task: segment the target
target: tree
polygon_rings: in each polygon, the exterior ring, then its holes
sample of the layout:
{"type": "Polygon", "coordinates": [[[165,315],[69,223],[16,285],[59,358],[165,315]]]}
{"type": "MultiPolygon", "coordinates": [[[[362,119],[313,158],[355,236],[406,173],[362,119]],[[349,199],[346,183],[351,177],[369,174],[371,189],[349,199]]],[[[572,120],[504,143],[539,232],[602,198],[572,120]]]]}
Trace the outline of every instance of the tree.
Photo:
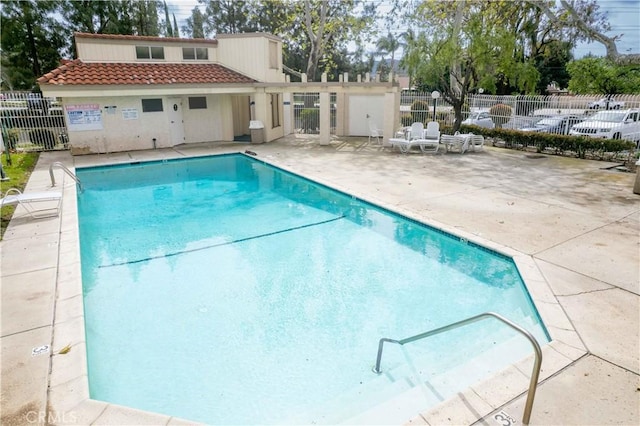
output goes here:
{"type": "Polygon", "coordinates": [[[561,0],[557,10],[554,9],[555,3],[549,3],[537,0],[527,0],[541,9],[549,19],[566,28],[574,28],[580,35],[584,39],[601,43],[606,49],[606,58],[613,63],[622,64],[640,64],[640,54],[620,54],[617,49],[616,42],[620,36],[618,35],[611,37],[607,36],[605,32],[610,30],[610,26],[606,19],[606,15],[599,11],[599,6],[595,0],[582,0],[570,3],[566,0],[561,0]]]}
{"type": "Polygon", "coordinates": [[[1,35],[3,80],[8,77],[9,81],[3,81],[3,85],[17,89],[35,89],[37,80],[43,73],[58,66],[60,59],[60,52],[65,45],[64,32],[60,24],[54,17],[57,5],[52,2],[30,0],[14,1],[3,1],[1,13],[1,35]]]}
{"type": "Polygon", "coordinates": [[[568,64],[567,68],[571,77],[568,87],[570,91],[579,94],[603,94],[609,96],[622,93],[633,94],[640,94],[640,67],[636,65],[620,65],[607,58],[588,57],[574,61],[568,64]]]}
{"type": "Polygon", "coordinates": [[[453,106],[455,117],[454,129],[458,129],[462,120],[462,110],[468,92],[473,88],[482,87],[493,93],[497,89],[495,75],[500,75],[512,85],[526,92],[532,92],[539,75],[531,63],[520,61],[515,54],[517,46],[510,30],[516,9],[510,2],[449,2],[427,1],[420,6],[417,16],[425,29],[421,34],[409,41],[405,53],[404,62],[411,75],[417,79],[433,84],[432,88],[440,91],[444,100],[453,106]]]}
{"type": "Polygon", "coordinates": [[[377,42],[376,46],[380,55],[390,54],[390,62],[389,69],[395,72],[395,53],[400,47],[400,43],[398,39],[390,32],[385,36],[380,38],[377,42]]]}
{"type": "MultiPolygon", "coordinates": [[[[373,19],[375,15],[376,5],[372,3],[365,3],[355,0],[304,0],[304,27],[306,38],[305,42],[307,55],[307,63],[306,72],[309,79],[313,80],[317,78],[319,61],[325,56],[326,52],[334,51],[345,46],[348,41],[361,42],[363,37],[371,30],[373,19]]],[[[332,61],[324,61],[328,64],[332,64],[332,61]]]]}
{"type": "Polygon", "coordinates": [[[164,21],[165,27],[165,36],[168,37],[174,37],[173,30],[170,19],[169,11],[165,0],[163,2],[165,18],[165,23],[164,21]]]}
{"type": "Polygon", "coordinates": [[[191,15],[188,19],[187,17],[186,24],[181,28],[186,37],[197,38],[205,38],[205,32],[204,27],[205,17],[200,11],[197,6],[191,10],[191,15]]]}
{"type": "Polygon", "coordinates": [[[133,13],[132,35],[149,36],[157,36],[160,34],[160,30],[158,18],[157,1],[153,0],[139,0],[130,3],[133,13]]]}
{"type": "Polygon", "coordinates": [[[224,34],[250,32],[255,31],[251,21],[250,12],[253,3],[243,0],[199,0],[200,3],[205,5],[205,13],[206,19],[204,23],[204,29],[206,33],[224,34]]]}

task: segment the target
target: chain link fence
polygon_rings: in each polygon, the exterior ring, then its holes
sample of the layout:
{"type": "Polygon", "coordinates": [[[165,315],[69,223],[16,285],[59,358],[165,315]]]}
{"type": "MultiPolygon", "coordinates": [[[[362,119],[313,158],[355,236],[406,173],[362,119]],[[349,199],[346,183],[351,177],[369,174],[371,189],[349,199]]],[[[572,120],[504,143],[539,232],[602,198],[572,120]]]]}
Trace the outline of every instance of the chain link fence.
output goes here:
{"type": "Polygon", "coordinates": [[[68,148],[68,137],[61,104],[58,98],[42,97],[41,93],[19,92],[13,92],[4,92],[0,94],[0,123],[3,141],[6,148],[11,150],[30,151],[59,150],[68,148]]]}

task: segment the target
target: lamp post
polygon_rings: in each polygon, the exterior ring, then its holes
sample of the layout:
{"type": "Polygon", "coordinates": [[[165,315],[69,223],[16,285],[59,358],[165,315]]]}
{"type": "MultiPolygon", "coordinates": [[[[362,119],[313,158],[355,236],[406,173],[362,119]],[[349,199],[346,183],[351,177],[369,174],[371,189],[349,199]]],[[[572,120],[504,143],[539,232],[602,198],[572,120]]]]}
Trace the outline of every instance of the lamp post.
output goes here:
{"type": "Polygon", "coordinates": [[[431,96],[433,100],[434,104],[433,117],[433,121],[436,121],[436,110],[437,100],[440,96],[440,92],[436,91],[431,92],[431,96]]]}

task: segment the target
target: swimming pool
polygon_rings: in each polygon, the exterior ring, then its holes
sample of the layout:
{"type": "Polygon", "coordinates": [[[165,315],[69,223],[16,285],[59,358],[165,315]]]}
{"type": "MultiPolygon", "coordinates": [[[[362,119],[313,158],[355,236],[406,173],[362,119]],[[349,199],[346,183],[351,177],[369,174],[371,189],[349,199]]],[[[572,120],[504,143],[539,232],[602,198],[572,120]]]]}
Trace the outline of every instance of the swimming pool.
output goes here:
{"type": "Polygon", "coordinates": [[[428,381],[432,397],[424,396],[422,409],[494,370],[529,354],[528,344],[497,323],[485,322],[408,346],[409,363],[400,348],[385,349],[384,376],[371,373],[380,337],[403,338],[488,310],[498,312],[532,332],[542,342],[549,340],[511,259],[242,155],[220,156],[81,169],[76,169],[85,189],[78,198],[90,388],[92,398],[210,423],[336,423],[415,387],[411,383],[428,381]],[[485,366],[482,353],[502,361],[485,366]],[[443,373],[453,370],[455,381],[443,373]],[[473,360],[472,372],[465,367],[473,360]]]}

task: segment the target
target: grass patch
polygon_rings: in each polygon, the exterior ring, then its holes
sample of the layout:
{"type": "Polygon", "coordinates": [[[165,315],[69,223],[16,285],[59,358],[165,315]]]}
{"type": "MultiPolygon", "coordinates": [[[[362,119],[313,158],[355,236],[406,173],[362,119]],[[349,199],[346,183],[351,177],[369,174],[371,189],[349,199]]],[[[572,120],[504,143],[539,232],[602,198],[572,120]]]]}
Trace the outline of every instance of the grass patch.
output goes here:
{"type": "MultiPolygon", "coordinates": [[[[3,153],[1,160],[5,174],[11,179],[7,181],[0,182],[0,189],[3,195],[10,188],[16,188],[23,191],[35,166],[39,157],[39,152],[21,152],[10,154],[11,164],[8,164],[6,155],[3,153]]],[[[1,218],[0,223],[1,227],[0,232],[0,241],[3,238],[5,231],[14,212],[16,206],[6,206],[1,208],[0,213],[1,218]]]]}

